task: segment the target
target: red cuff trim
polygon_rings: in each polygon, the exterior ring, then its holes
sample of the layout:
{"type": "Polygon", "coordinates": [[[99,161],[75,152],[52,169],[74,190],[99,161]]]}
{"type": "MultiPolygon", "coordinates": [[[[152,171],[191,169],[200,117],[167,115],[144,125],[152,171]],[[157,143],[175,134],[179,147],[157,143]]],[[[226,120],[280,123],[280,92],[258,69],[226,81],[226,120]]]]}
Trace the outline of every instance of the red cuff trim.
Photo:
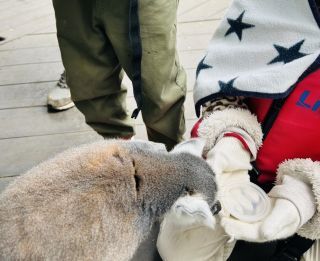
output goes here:
{"type": "Polygon", "coordinates": [[[251,155],[251,151],[247,143],[243,137],[239,134],[232,132],[228,132],[230,133],[226,133],[225,132],[224,137],[233,137],[238,139],[242,144],[245,150],[246,149],[251,155]]]}
{"type": "Polygon", "coordinates": [[[193,127],[191,131],[191,138],[195,138],[199,137],[198,131],[199,127],[202,122],[202,118],[198,120],[193,127]]]}

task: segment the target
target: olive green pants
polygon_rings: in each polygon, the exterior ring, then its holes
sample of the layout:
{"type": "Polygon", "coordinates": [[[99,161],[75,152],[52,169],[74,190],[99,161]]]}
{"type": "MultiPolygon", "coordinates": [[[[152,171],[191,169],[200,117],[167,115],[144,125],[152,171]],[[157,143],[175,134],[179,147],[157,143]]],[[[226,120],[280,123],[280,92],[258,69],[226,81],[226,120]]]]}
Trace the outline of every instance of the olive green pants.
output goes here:
{"type": "MultiPolygon", "coordinates": [[[[131,79],[132,71],[132,52],[129,39],[129,0],[53,0],[56,15],[57,33],[63,61],[67,75],[67,82],[71,90],[71,94],[76,106],[85,116],[86,122],[104,137],[126,137],[134,135],[133,121],[128,114],[125,104],[127,89],[121,84],[124,70],[131,79]]],[[[142,97],[143,101],[142,116],[147,129],[148,138],[153,141],[165,143],[170,148],[182,139],[185,128],[183,105],[186,93],[186,75],[179,63],[176,47],[176,17],[178,0],[139,0],[139,9],[142,50],[142,97]]]]}

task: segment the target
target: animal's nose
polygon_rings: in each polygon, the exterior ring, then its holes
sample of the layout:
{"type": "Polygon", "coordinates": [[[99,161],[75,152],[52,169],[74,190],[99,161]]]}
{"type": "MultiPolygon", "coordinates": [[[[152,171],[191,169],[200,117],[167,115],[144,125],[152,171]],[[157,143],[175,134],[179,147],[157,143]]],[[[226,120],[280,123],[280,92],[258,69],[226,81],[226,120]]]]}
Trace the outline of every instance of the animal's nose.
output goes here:
{"type": "Polygon", "coordinates": [[[220,201],[216,201],[212,207],[211,206],[211,210],[213,214],[213,215],[217,215],[221,210],[222,209],[220,201]]]}

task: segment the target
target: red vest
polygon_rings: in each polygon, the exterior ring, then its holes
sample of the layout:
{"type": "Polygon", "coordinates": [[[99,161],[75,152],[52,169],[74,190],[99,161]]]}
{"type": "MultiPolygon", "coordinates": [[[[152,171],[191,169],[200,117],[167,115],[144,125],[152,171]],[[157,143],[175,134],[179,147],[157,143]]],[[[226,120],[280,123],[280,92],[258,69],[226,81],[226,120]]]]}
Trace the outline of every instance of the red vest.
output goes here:
{"type": "MultiPolygon", "coordinates": [[[[320,69],[309,75],[300,82],[297,85],[290,95],[286,100],[265,140],[257,155],[256,166],[260,173],[259,180],[260,183],[269,183],[275,181],[275,175],[278,165],[286,159],[303,158],[310,158],[316,161],[320,161],[320,69]]],[[[270,99],[256,99],[251,98],[249,102],[250,109],[257,115],[260,122],[263,122],[272,103],[270,99]]]]}

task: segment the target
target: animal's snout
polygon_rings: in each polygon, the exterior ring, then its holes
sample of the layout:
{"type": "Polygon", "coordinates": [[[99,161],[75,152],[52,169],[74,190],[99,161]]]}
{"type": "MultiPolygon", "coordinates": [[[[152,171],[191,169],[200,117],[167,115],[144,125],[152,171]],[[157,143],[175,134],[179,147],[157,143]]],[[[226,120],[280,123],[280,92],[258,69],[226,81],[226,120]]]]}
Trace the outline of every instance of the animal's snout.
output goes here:
{"type": "Polygon", "coordinates": [[[221,211],[222,207],[220,201],[216,201],[212,207],[211,208],[212,214],[215,215],[216,215],[221,211]]]}

